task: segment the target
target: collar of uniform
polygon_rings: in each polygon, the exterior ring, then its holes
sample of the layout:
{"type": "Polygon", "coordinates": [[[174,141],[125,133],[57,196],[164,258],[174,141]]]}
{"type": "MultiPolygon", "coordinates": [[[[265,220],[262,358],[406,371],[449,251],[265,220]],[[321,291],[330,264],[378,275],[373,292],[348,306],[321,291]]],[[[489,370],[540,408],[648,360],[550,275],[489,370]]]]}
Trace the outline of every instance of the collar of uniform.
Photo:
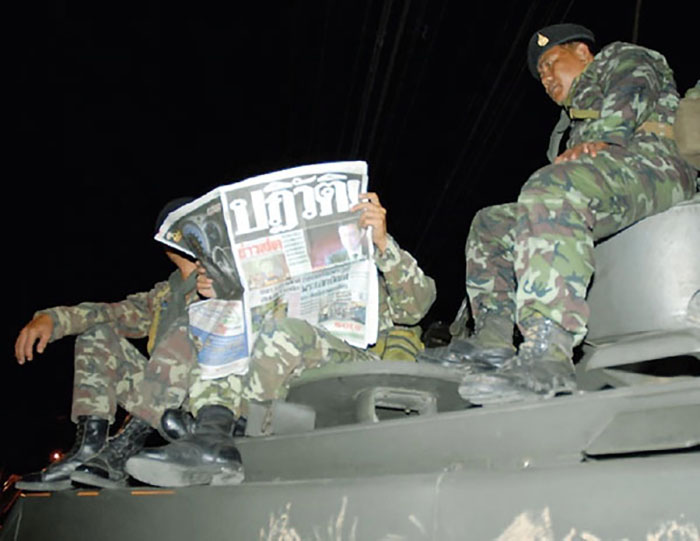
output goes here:
{"type": "Polygon", "coordinates": [[[595,60],[594,56],[594,60],[590,62],[586,65],[581,73],[573,80],[567,97],[562,105],[568,110],[571,106],[573,102],[573,98],[582,79],[586,79],[587,72],[593,73],[589,69],[595,60]]]}

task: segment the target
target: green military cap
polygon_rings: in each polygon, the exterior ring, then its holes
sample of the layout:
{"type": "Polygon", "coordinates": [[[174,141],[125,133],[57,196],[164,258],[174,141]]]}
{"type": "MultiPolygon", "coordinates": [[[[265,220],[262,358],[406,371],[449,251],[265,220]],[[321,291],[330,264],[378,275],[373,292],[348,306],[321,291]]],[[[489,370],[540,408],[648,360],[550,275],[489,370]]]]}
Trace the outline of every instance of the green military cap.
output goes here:
{"type": "Polygon", "coordinates": [[[184,196],[168,201],[159,212],[156,220],[155,227],[155,234],[157,234],[161,226],[169,214],[175,210],[188,203],[194,201],[194,198],[189,196],[184,196]]]}
{"type": "Polygon", "coordinates": [[[586,28],[580,25],[567,23],[563,23],[545,27],[534,33],[529,42],[528,47],[528,66],[534,78],[539,79],[537,64],[540,57],[543,53],[555,46],[574,41],[580,41],[592,45],[596,42],[593,32],[586,28]]]}

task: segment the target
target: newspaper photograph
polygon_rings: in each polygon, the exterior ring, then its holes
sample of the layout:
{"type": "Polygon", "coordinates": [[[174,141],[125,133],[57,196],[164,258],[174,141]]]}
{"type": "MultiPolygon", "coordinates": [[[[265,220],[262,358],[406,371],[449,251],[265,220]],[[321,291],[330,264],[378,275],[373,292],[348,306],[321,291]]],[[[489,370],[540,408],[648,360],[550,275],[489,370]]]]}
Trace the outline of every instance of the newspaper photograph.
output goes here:
{"type": "Polygon", "coordinates": [[[156,236],[157,240],[185,251],[202,262],[215,286],[216,300],[230,303],[205,308],[207,300],[190,313],[190,324],[198,345],[203,377],[220,377],[233,373],[245,373],[248,356],[260,327],[267,318],[295,317],[324,328],[353,346],[364,348],[376,341],[378,322],[378,281],[370,230],[358,228],[358,215],[349,211],[367,189],[367,163],[360,161],[315,164],[288,169],[254,177],[218,188],[169,214],[156,236]],[[237,315],[228,315],[227,310],[235,311],[237,315]]]}

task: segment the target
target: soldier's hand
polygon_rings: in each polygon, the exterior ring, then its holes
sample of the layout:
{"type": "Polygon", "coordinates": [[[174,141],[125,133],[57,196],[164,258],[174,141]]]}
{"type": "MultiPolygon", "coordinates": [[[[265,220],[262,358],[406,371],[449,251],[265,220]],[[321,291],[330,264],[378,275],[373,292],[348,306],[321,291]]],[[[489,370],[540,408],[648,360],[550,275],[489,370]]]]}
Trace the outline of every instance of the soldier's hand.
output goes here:
{"type": "Polygon", "coordinates": [[[213,285],[213,280],[206,275],[206,270],[202,264],[198,260],[196,269],[197,275],[196,286],[198,294],[205,298],[212,298],[217,297],[213,285]]]}
{"type": "Polygon", "coordinates": [[[376,247],[383,253],[387,247],[386,209],[382,206],[376,193],[371,192],[364,193],[359,196],[362,201],[349,209],[353,212],[360,210],[362,213],[359,220],[359,225],[362,229],[372,225],[372,239],[376,247]]]}
{"type": "Polygon", "coordinates": [[[40,314],[30,321],[20,332],[15,344],[15,356],[20,366],[26,361],[32,361],[34,353],[34,346],[36,342],[36,353],[43,353],[50,338],[54,327],[52,318],[47,314],[40,314]]]}
{"type": "Polygon", "coordinates": [[[583,154],[588,154],[592,157],[595,157],[599,151],[607,147],[607,143],[600,141],[592,142],[581,143],[565,151],[556,158],[554,162],[556,164],[562,163],[578,159],[583,154]]]}

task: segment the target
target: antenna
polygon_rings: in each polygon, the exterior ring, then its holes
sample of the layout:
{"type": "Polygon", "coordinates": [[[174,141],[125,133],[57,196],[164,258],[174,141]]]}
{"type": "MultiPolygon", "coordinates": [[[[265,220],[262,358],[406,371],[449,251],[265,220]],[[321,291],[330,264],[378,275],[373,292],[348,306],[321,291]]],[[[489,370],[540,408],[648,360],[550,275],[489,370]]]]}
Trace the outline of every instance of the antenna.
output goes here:
{"type": "Polygon", "coordinates": [[[639,23],[641,8],[642,0],[637,0],[636,3],[635,10],[634,23],[632,37],[632,43],[638,44],[638,37],[639,23]]]}

